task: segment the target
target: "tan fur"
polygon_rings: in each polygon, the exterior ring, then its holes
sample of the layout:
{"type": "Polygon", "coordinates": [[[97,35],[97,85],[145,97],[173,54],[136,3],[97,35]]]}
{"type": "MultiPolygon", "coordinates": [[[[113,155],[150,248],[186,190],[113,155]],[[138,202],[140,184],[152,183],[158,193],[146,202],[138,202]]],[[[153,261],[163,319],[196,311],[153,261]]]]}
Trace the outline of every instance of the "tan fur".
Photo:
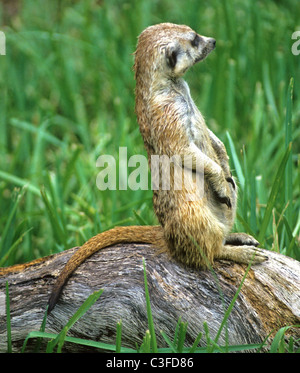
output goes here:
{"type": "MultiPolygon", "coordinates": [[[[70,259],[58,278],[49,301],[49,311],[53,308],[66,281],[71,274],[85,259],[102,248],[119,243],[130,242],[150,243],[163,250],[168,250],[172,256],[185,265],[201,268],[205,268],[217,258],[231,259],[237,262],[248,263],[256,253],[255,264],[267,259],[254,247],[259,243],[247,234],[229,234],[235,219],[237,188],[230,172],[226,150],[222,142],[207,128],[204,120],[191,97],[188,85],[182,78],[185,72],[197,62],[205,58],[215,48],[215,40],[197,34],[187,26],[166,23],[149,27],[139,36],[134,65],[136,84],[136,113],[141,132],[150,162],[151,155],[166,155],[170,158],[176,154],[181,161],[170,165],[170,190],[165,190],[161,187],[153,192],[154,209],[161,226],[149,227],[119,227],[95,236],[85,243],[70,259]],[[203,166],[204,188],[204,195],[199,199],[199,191],[196,187],[195,177],[201,177],[196,167],[197,163],[203,166]],[[174,185],[177,171],[189,174],[190,180],[183,184],[182,190],[175,190],[174,185]],[[187,165],[185,156],[190,156],[191,162],[187,165]],[[194,186],[192,193],[190,186],[194,186]]],[[[160,168],[160,184],[165,176],[160,168]]]]}

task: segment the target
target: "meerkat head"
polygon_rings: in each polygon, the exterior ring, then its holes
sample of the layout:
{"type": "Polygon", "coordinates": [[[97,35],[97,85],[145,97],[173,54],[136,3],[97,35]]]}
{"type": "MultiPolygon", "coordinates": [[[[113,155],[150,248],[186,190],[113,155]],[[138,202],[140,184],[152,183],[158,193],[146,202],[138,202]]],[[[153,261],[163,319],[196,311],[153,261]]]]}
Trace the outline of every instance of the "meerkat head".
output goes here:
{"type": "Polygon", "coordinates": [[[135,67],[136,76],[140,73],[149,74],[153,74],[173,79],[181,76],[191,67],[196,63],[204,59],[215,47],[216,42],[214,39],[199,35],[188,26],[171,24],[172,23],[163,23],[157,25],[151,26],[144,30],[139,37],[137,48],[135,55],[135,67]]]}

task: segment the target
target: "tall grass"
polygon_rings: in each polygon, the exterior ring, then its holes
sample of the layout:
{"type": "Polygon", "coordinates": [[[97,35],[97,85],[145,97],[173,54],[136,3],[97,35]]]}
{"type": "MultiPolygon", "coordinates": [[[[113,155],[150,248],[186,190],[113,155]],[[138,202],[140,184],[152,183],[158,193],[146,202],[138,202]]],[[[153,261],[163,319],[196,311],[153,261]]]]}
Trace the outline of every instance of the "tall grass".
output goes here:
{"type": "Polygon", "coordinates": [[[145,153],[134,112],[134,83],[132,67],[137,35],[147,26],[154,23],[168,21],[187,24],[203,34],[217,38],[217,48],[207,59],[186,75],[194,99],[206,118],[208,125],[225,143],[231,158],[231,165],[238,180],[240,192],[238,214],[235,229],[249,232],[259,239],[264,247],[281,252],[299,259],[300,201],[299,142],[300,126],[300,103],[299,99],[300,57],[291,53],[291,34],[300,27],[298,17],[300,11],[298,2],[288,1],[215,0],[209,1],[152,1],[90,0],[74,2],[28,0],[11,16],[7,16],[7,9],[0,5],[1,30],[5,32],[7,41],[7,56],[0,56],[0,202],[1,206],[0,227],[1,236],[0,251],[1,265],[11,265],[79,245],[93,235],[114,225],[135,224],[154,224],[156,220],[152,211],[151,191],[100,191],[96,188],[97,162],[98,155],[111,154],[117,159],[119,146],[128,146],[128,156],[145,153]]]}

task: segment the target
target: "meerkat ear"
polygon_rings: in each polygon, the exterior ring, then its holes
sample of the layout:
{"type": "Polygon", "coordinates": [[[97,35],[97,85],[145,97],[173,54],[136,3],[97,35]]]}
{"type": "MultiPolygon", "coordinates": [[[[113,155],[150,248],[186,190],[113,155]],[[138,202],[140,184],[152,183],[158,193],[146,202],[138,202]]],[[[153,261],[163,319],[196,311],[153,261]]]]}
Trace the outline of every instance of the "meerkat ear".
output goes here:
{"type": "Polygon", "coordinates": [[[166,56],[168,65],[172,68],[174,68],[175,67],[177,62],[177,58],[179,51],[177,47],[173,45],[166,48],[166,56]]]}

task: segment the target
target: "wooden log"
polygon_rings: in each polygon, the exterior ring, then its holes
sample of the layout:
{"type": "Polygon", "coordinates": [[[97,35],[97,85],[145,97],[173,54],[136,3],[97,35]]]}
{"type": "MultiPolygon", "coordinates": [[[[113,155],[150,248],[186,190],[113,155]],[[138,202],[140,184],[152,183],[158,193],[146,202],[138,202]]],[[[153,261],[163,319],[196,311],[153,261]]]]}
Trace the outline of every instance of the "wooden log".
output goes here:
{"type": "MultiPolygon", "coordinates": [[[[140,345],[148,327],[144,285],[143,258],[145,258],[149,291],[158,347],[166,346],[160,332],[162,330],[173,340],[176,325],[180,317],[188,323],[186,342],[191,345],[199,332],[204,332],[203,323],[207,322],[211,338],[215,337],[227,310],[241,282],[246,270],[246,266],[226,261],[215,262],[214,272],[209,270],[201,271],[183,267],[165,253],[158,254],[156,249],[150,245],[134,244],[126,244],[109,247],[95,254],[79,267],[69,280],[62,293],[60,300],[48,318],[45,331],[52,333],[58,333],[88,296],[96,290],[104,289],[100,298],[76,324],[69,330],[68,335],[91,340],[114,344],[116,336],[116,325],[119,320],[123,322],[122,337],[122,346],[135,348],[136,344],[140,345]]],[[[232,345],[262,342],[268,335],[283,326],[300,324],[300,263],[290,258],[277,253],[265,251],[270,259],[262,264],[254,266],[250,269],[227,322],[227,333],[228,343],[232,345]]],[[[0,351],[5,353],[7,346],[5,300],[5,283],[8,282],[10,299],[12,340],[13,351],[19,351],[28,333],[40,329],[51,289],[57,276],[76,248],[64,252],[12,269],[7,273],[0,272],[0,351]]],[[[63,350],[70,352],[86,351],[87,347],[66,343],[63,350]]],[[[300,337],[300,328],[293,328],[288,331],[295,339],[300,337]]],[[[218,343],[225,345],[226,335],[224,327],[218,343]]],[[[199,344],[205,344],[204,337],[199,344]]]]}

